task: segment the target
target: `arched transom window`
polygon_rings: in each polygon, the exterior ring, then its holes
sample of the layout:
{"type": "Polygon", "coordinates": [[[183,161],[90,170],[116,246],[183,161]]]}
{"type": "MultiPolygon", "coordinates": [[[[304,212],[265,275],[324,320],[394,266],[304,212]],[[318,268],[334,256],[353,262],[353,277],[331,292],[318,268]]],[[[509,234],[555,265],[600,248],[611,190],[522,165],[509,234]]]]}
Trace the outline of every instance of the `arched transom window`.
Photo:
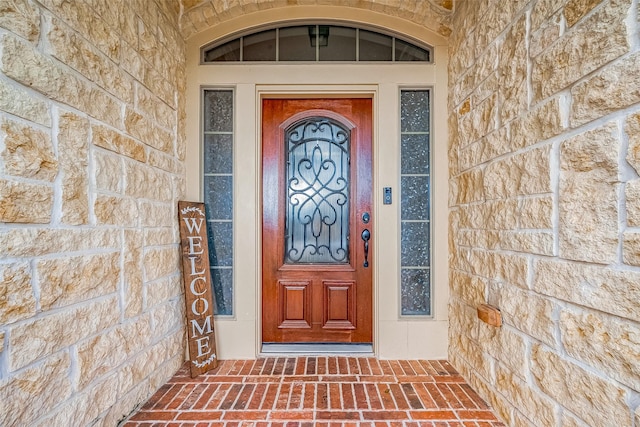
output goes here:
{"type": "Polygon", "coordinates": [[[363,28],[339,25],[313,23],[282,26],[244,34],[230,40],[226,39],[204,47],[201,51],[201,63],[242,62],[398,62],[423,62],[430,63],[432,59],[432,48],[400,37],[396,35],[363,28]]]}

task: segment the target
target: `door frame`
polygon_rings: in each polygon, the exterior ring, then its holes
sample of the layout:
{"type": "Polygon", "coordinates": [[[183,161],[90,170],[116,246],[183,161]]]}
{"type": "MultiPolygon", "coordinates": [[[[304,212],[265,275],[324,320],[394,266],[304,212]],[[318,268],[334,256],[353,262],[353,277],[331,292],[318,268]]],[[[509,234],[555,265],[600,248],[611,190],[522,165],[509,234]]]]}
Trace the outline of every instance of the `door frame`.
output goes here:
{"type": "MultiPolygon", "coordinates": [[[[347,86],[337,85],[318,89],[316,84],[312,86],[298,85],[288,87],[265,85],[256,85],[256,98],[257,104],[256,119],[258,154],[257,181],[260,198],[258,202],[258,209],[260,220],[262,222],[263,210],[262,198],[263,186],[263,169],[262,165],[263,151],[262,135],[263,99],[307,99],[314,98],[318,99],[333,98],[358,98],[371,99],[372,104],[371,113],[371,155],[372,159],[371,168],[371,215],[373,219],[372,234],[377,237],[378,226],[376,207],[378,202],[377,187],[376,167],[377,133],[377,109],[378,89],[377,85],[368,85],[356,88],[352,85],[347,86]]],[[[262,226],[260,226],[257,245],[258,255],[258,265],[257,272],[259,276],[256,303],[256,344],[259,354],[263,353],[262,324],[263,318],[262,307],[263,303],[262,286],[262,249],[263,245],[262,226]]],[[[378,331],[377,324],[377,313],[378,297],[377,286],[378,266],[377,251],[373,250],[370,256],[372,269],[371,287],[372,299],[371,318],[373,355],[377,354],[378,331]]]]}

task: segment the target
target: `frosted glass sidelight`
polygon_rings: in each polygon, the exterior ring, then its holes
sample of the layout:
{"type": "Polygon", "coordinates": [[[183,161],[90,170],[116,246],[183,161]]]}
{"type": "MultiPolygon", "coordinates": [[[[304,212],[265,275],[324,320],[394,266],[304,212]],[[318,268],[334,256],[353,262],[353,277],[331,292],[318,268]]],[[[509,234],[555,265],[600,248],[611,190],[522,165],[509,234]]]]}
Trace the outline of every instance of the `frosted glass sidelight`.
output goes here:
{"type": "Polygon", "coordinates": [[[234,293],[233,280],[233,148],[234,128],[233,124],[234,92],[228,89],[204,89],[203,94],[202,162],[203,170],[202,178],[203,198],[206,209],[207,226],[212,287],[215,301],[214,315],[233,315],[233,297],[234,293]]]}
{"type": "Polygon", "coordinates": [[[430,237],[431,231],[430,190],[431,186],[430,173],[430,94],[428,90],[402,90],[400,95],[401,103],[401,254],[401,278],[400,297],[401,305],[400,310],[401,316],[431,316],[431,250],[430,237]]]}

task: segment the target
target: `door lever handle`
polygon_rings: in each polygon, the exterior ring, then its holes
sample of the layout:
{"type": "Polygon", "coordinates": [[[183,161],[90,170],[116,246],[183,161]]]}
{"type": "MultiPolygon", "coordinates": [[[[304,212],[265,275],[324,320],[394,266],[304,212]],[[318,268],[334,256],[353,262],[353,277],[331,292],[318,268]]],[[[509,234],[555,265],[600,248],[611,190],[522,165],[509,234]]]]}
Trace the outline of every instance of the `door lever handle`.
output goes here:
{"type": "Polygon", "coordinates": [[[362,238],[364,242],[364,263],[363,265],[365,268],[369,266],[368,260],[369,242],[371,235],[370,231],[368,229],[364,229],[361,235],[362,238]]]}

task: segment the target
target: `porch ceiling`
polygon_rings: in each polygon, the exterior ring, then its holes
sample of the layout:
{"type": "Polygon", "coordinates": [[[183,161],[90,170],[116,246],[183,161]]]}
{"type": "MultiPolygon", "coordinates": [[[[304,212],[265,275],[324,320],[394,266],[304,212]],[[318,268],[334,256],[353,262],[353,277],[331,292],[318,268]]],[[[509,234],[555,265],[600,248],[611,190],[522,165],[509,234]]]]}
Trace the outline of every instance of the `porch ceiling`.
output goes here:
{"type": "Polygon", "coordinates": [[[391,0],[335,0],[331,1],[323,0],[180,0],[182,10],[180,25],[184,38],[187,39],[199,32],[225,21],[250,13],[266,9],[290,7],[319,5],[326,6],[340,6],[358,9],[369,10],[404,19],[425,27],[445,37],[449,36],[451,32],[451,20],[456,0],[415,0],[411,1],[391,0]]]}

